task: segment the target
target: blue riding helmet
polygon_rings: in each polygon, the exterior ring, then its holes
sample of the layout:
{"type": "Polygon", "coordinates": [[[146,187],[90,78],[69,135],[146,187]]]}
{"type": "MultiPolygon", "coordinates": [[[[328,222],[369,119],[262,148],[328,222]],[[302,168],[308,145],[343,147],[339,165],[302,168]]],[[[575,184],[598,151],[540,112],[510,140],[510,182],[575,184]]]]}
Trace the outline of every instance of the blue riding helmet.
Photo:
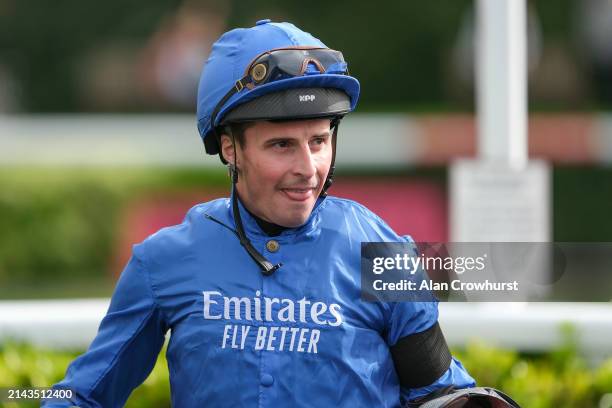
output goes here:
{"type": "Polygon", "coordinates": [[[312,61],[306,57],[302,72],[292,75],[284,75],[273,78],[269,76],[258,84],[256,79],[265,74],[267,70],[251,69],[253,61],[271,51],[282,49],[324,50],[342,55],[331,50],[317,38],[289,23],[274,23],[269,20],[260,20],[254,27],[234,29],[222,35],[214,45],[201,75],[197,99],[197,110],[198,130],[203,140],[208,154],[217,154],[220,150],[213,130],[225,121],[239,121],[234,117],[239,116],[253,120],[334,116],[333,112],[341,112],[340,116],[353,110],[358,102],[360,86],[356,78],[349,76],[344,60],[338,65],[345,64],[343,73],[336,65],[334,69],[321,66],[315,56],[312,61]],[[291,95],[307,100],[317,98],[317,104],[306,111],[292,107],[284,92],[301,91],[308,88],[307,95],[291,95]],[[245,103],[260,98],[253,108],[241,109],[241,115],[227,116],[238,107],[247,108],[245,103]],[[343,91],[342,95],[348,101],[343,105],[338,99],[337,90],[343,91]],[[265,103],[272,107],[268,110],[261,105],[265,103]],[[324,108],[322,100],[329,100],[324,108]],[[337,106],[343,106],[339,111],[337,106]]]}

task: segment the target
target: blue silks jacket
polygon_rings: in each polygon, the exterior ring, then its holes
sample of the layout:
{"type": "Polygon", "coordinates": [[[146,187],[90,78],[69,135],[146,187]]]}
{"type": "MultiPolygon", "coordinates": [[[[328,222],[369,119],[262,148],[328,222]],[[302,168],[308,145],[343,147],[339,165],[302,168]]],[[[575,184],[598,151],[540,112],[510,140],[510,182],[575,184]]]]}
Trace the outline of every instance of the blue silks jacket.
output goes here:
{"type": "Polygon", "coordinates": [[[285,230],[277,237],[268,237],[244,208],[240,209],[245,230],[253,245],[274,264],[282,262],[283,266],[269,277],[263,276],[231,230],[207,218],[206,214],[234,229],[231,200],[226,198],[198,205],[190,210],[182,224],[161,230],[134,247],[133,254],[118,283],[108,311],[89,350],[70,365],[64,380],[55,386],[74,389],[76,396],[71,403],[46,403],[46,407],[119,407],[124,405],[131,391],[147,378],[154,365],[167,331],[171,331],[167,354],[173,406],[178,407],[399,407],[402,400],[414,399],[451,384],[459,388],[474,386],[474,381],[455,358],[450,367],[433,385],[415,389],[400,388],[389,350],[400,338],[429,329],[438,319],[437,302],[380,303],[360,301],[360,242],[405,241],[373,213],[353,201],[332,197],[320,198],[307,222],[299,228],[285,230]],[[267,244],[274,239],[278,245],[267,244]]]}

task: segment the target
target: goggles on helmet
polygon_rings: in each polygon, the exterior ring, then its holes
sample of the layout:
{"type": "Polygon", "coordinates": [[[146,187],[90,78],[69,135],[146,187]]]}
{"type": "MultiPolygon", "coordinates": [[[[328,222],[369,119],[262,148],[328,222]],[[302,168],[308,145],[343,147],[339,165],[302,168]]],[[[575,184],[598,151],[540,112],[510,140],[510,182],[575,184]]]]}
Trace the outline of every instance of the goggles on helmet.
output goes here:
{"type": "Polygon", "coordinates": [[[341,52],[326,48],[297,47],[293,48],[281,48],[267,51],[257,56],[248,66],[243,77],[236,81],[235,85],[228,91],[215,107],[211,116],[211,127],[215,128],[215,118],[225,103],[236,93],[241,92],[243,88],[252,89],[260,85],[283,79],[311,74],[310,66],[314,66],[318,72],[313,72],[312,74],[326,74],[349,75],[348,68],[341,52]]]}
{"type": "Polygon", "coordinates": [[[324,48],[285,48],[264,52],[254,59],[245,72],[245,78],[250,76],[251,82],[247,82],[246,87],[252,88],[258,85],[289,77],[301,76],[305,74],[308,67],[311,63],[321,73],[331,73],[344,75],[348,74],[347,65],[341,52],[324,48]]]}

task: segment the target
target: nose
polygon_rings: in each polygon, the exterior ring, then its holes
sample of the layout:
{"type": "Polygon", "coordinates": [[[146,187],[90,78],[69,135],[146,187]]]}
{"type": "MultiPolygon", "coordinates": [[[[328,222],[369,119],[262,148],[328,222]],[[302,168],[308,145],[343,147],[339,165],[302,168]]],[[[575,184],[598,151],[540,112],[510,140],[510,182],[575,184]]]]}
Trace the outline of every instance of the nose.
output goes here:
{"type": "Polygon", "coordinates": [[[313,178],[316,174],[316,164],[315,157],[308,144],[304,144],[306,145],[301,145],[295,157],[294,166],[294,173],[308,179],[313,178]]]}

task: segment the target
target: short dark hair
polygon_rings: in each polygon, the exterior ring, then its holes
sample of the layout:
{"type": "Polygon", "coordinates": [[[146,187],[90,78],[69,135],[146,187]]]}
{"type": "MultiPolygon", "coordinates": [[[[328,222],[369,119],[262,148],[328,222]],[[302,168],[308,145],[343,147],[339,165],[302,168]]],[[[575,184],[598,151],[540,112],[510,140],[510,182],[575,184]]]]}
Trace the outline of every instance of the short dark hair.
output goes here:
{"type": "MultiPolygon", "coordinates": [[[[235,141],[240,147],[244,149],[246,142],[245,133],[247,129],[253,126],[256,122],[235,122],[227,125],[220,130],[219,135],[225,134],[235,141]]],[[[221,144],[219,138],[219,154],[222,155],[221,144]]]]}
{"type": "Polygon", "coordinates": [[[253,126],[255,122],[235,122],[237,123],[232,123],[226,126],[221,133],[229,136],[235,140],[243,149],[246,144],[245,132],[249,128],[253,126]]]}

